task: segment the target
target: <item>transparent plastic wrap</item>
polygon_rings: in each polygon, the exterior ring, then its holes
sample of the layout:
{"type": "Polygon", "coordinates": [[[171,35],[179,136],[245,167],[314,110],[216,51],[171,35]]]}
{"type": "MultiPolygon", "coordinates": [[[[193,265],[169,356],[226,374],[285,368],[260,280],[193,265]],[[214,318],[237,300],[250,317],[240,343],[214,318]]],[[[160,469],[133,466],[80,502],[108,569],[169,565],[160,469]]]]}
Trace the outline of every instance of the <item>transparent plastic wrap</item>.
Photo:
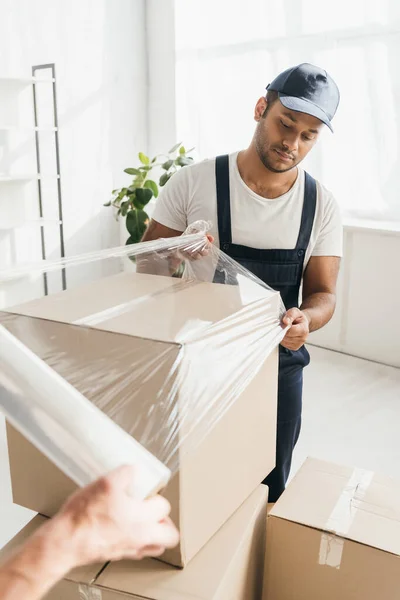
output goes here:
{"type": "Polygon", "coordinates": [[[115,468],[124,464],[134,464],[136,468],[130,491],[132,496],[139,499],[144,499],[164,488],[168,482],[171,474],[167,468],[95,406],[2,326],[0,326],[0,409],[13,425],[78,485],[82,487],[115,468]]]}
{"type": "MultiPolygon", "coordinates": [[[[64,470],[57,456],[69,457],[68,475],[82,484],[81,464],[94,478],[101,474],[93,462],[100,436],[95,435],[89,444],[78,443],[97,423],[98,416],[64,409],[56,427],[65,428],[62,435],[52,435],[48,445],[50,420],[38,419],[38,400],[49,390],[48,406],[60,400],[63,410],[77,393],[82,401],[89,400],[173,473],[178,470],[182,454],[195,450],[253,380],[285,335],[281,322],[284,307],[279,295],[209,242],[206,236],[208,223],[198,222],[180,236],[0,271],[1,308],[0,317],[3,339],[14,337],[27,363],[38,358],[44,362],[43,376],[47,385],[21,368],[12,370],[2,359],[3,388],[7,379],[19,399],[19,403],[7,402],[6,414],[17,428],[21,415],[25,422],[23,433],[27,434],[26,423],[34,424],[36,445],[64,470]],[[66,382],[62,398],[53,397],[61,384],[60,375],[66,382]],[[62,272],[67,280],[67,290],[61,290],[62,272]],[[77,432],[75,441],[66,432],[77,432]]],[[[132,462],[132,450],[127,446],[113,462],[132,462]]]]}

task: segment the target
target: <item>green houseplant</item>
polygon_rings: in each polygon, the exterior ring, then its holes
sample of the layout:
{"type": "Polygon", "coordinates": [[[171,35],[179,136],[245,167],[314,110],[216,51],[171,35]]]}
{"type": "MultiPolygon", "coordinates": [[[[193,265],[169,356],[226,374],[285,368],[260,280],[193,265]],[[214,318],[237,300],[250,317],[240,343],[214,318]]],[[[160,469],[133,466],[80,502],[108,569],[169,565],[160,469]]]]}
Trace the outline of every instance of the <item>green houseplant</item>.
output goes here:
{"type": "Polygon", "coordinates": [[[112,191],[112,198],[103,206],[111,206],[117,209],[117,217],[126,217],[125,223],[129,236],[125,244],[134,244],[140,242],[149,221],[149,217],[145,208],[152,198],[157,198],[159,193],[159,187],[163,187],[168,181],[179,169],[192,163],[194,159],[188,155],[193,149],[187,151],[182,144],[178,143],[165,155],[158,155],[151,159],[140,151],[138,156],[140,163],[136,168],[126,168],[123,172],[134,177],[129,185],[112,191]],[[161,173],[158,177],[158,183],[150,177],[154,168],[160,169],[161,173]]]}

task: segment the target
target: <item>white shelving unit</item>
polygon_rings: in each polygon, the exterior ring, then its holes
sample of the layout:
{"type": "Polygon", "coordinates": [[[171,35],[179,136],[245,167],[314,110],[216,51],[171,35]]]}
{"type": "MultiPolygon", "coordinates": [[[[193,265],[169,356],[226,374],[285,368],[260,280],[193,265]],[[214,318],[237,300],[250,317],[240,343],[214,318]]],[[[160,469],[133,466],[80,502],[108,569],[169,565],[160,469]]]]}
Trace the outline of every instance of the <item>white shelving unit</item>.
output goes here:
{"type": "MultiPolygon", "coordinates": [[[[32,250],[32,254],[45,263],[47,258],[46,237],[47,227],[53,227],[52,240],[59,239],[59,257],[65,257],[60,168],[55,68],[54,64],[32,66],[32,77],[0,77],[0,110],[1,118],[0,129],[0,269],[16,266],[20,263],[12,259],[13,255],[24,254],[18,251],[18,240],[21,240],[21,231],[38,229],[39,233],[34,235],[40,247],[32,250]],[[54,173],[43,172],[40,134],[51,134],[51,140],[55,167],[54,173]],[[38,105],[38,87],[50,99],[47,112],[51,119],[49,123],[40,123],[38,105]],[[27,148],[32,149],[28,167],[25,172],[14,167],[21,155],[27,152],[27,148]],[[10,141],[14,137],[25,136],[25,142],[12,146],[10,141]],[[51,218],[46,218],[45,204],[50,198],[51,218]],[[21,100],[23,96],[26,117],[21,121],[21,100]],[[53,187],[50,194],[47,190],[48,182],[53,182],[53,187]],[[12,258],[8,262],[1,259],[6,255],[12,258]],[[39,73],[49,73],[46,77],[37,76],[39,73]],[[54,227],[58,227],[58,239],[54,231],[54,227]],[[36,168],[36,172],[31,172],[30,166],[36,168]]],[[[46,272],[42,278],[43,294],[48,294],[48,282],[46,272]]],[[[66,277],[65,270],[61,272],[61,288],[66,289],[66,277]]],[[[29,254],[29,243],[25,254],[29,254]]]]}
{"type": "Polygon", "coordinates": [[[0,84],[5,84],[7,85],[11,83],[24,86],[29,85],[33,83],[42,83],[55,82],[55,78],[41,77],[7,77],[9,76],[4,77],[0,76],[0,84]]]}
{"type": "Polygon", "coordinates": [[[0,175],[0,183],[17,183],[29,181],[48,180],[56,180],[61,177],[58,175],[43,175],[39,174],[15,175],[0,175]]]}
{"type": "Polygon", "coordinates": [[[33,126],[29,127],[30,126],[5,125],[1,125],[0,123],[0,132],[14,132],[23,131],[32,132],[36,131],[43,132],[53,132],[58,131],[58,128],[54,127],[37,127],[33,126]]]}
{"type": "Polygon", "coordinates": [[[39,218],[40,219],[33,219],[28,221],[22,222],[17,223],[13,222],[9,224],[0,221],[0,231],[12,231],[18,229],[33,227],[43,227],[47,225],[59,225],[62,223],[60,220],[39,218]]]}

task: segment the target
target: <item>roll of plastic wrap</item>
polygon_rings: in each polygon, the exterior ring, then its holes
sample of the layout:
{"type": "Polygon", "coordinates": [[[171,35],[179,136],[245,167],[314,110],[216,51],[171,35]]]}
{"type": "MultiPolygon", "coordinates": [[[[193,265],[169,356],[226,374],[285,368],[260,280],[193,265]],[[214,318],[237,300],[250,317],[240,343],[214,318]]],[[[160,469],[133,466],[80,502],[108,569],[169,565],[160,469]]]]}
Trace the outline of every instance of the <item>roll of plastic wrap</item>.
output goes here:
{"type": "Polygon", "coordinates": [[[14,426],[68,476],[80,486],[84,486],[117,467],[126,464],[135,464],[137,469],[130,493],[134,498],[143,499],[157,492],[166,485],[171,475],[168,468],[97,408],[77,390],[4,328],[0,325],[0,409],[14,426]]]}

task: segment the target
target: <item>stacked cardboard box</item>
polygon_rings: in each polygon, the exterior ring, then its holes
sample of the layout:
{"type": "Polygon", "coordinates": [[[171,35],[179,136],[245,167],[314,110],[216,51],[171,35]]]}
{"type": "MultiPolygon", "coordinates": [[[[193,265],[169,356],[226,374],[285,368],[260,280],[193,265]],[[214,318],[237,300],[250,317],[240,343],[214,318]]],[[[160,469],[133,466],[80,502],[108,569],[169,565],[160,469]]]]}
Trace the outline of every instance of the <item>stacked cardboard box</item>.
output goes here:
{"type": "Polygon", "coordinates": [[[394,600],[400,598],[400,481],[365,470],[336,465],[314,459],[308,459],[269,514],[267,528],[267,544],[263,600],[376,600],[394,600]]]}
{"type": "MultiPolygon", "coordinates": [[[[75,600],[79,598],[99,600],[190,600],[194,598],[198,600],[259,600],[262,592],[263,561],[265,546],[265,527],[267,490],[266,486],[259,486],[255,491],[190,563],[185,569],[180,570],[156,560],[148,559],[139,562],[123,561],[107,565],[95,564],[73,570],[46,595],[46,600],[75,600]]],[[[1,553],[0,558],[4,560],[11,551],[29,537],[46,519],[38,515],[12,541],[1,553]]]]}
{"type": "MultiPolygon", "coordinates": [[[[278,352],[276,348],[245,386],[232,382],[232,391],[227,387],[226,395],[235,395],[234,401],[216,409],[217,419],[211,417],[204,434],[196,440],[197,431],[188,431],[187,405],[196,385],[187,385],[189,377],[212,378],[215,369],[229,370],[225,359],[218,362],[218,347],[224,347],[224,338],[231,346],[230,360],[240,357],[251,322],[253,305],[266,323],[277,319],[280,305],[279,295],[251,282],[245,287],[195,282],[189,284],[173,278],[124,273],[44,298],[0,313],[0,323],[43,359],[128,432],[132,434],[157,456],[163,458],[166,423],[173,421],[178,431],[172,452],[177,461],[176,473],[165,492],[172,505],[172,517],[182,533],[179,548],[165,553],[162,560],[171,565],[193,569],[194,577],[210,578],[214,556],[211,544],[218,545],[216,534],[225,540],[237,538],[240,548],[244,538],[260,528],[258,517],[265,508],[265,494],[258,485],[275,464],[277,383],[278,352]],[[213,329],[218,329],[218,345],[213,351],[211,338],[206,341],[198,364],[193,349],[185,346],[185,341],[213,329]],[[155,410],[158,389],[175,386],[174,403],[161,411],[155,410]],[[133,377],[132,402],[127,395],[127,374],[133,377]],[[145,436],[152,418],[151,430],[162,434],[145,436]],[[236,326],[240,320],[247,324],[242,333],[236,326]],[[191,361],[190,368],[183,361],[188,355],[191,361]],[[92,379],[96,369],[100,370],[97,380],[92,379]],[[137,419],[141,409],[145,418],[137,419]],[[188,564],[197,558],[197,566],[188,564]],[[135,380],[135,370],[142,375],[135,380]]],[[[74,489],[74,484],[9,424],[7,430],[14,502],[50,518],[74,489]]],[[[140,580],[141,591],[138,596],[148,598],[186,598],[198,591],[189,589],[192,577],[156,563],[148,571],[160,573],[160,587],[177,586],[169,596],[159,594],[150,586],[146,596],[142,588],[147,580],[146,567],[137,567],[126,580],[129,587],[140,580]]],[[[251,554],[246,549],[243,561],[230,541],[224,563],[219,569],[222,579],[232,569],[236,578],[251,554]]],[[[203,598],[251,598],[252,583],[248,582],[245,596],[239,591],[228,595],[215,591],[204,591],[203,598]]],[[[121,569],[131,573],[131,566],[110,567],[97,582],[113,588],[113,573],[121,569]]],[[[194,422],[204,409],[200,402],[191,402],[190,422],[194,422]]]]}

